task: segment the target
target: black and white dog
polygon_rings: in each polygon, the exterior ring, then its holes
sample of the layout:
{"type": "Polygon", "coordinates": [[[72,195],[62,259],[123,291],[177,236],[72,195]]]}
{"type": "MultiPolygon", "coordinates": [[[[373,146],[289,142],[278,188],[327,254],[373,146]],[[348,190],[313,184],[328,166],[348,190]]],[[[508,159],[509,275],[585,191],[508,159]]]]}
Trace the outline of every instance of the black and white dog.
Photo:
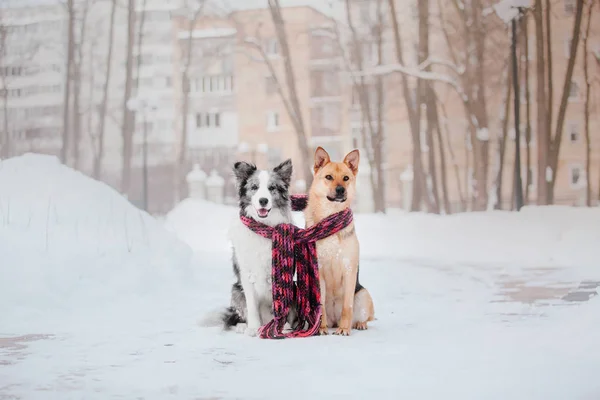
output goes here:
{"type": "MultiPolygon", "coordinates": [[[[272,308],[272,287],[271,280],[272,242],[252,231],[241,222],[239,218],[234,218],[229,231],[229,238],[233,247],[233,268],[237,281],[232,285],[231,306],[220,316],[226,330],[235,326],[238,332],[242,331],[248,335],[255,336],[259,327],[273,319],[272,308]]],[[[292,160],[287,160],[271,170],[257,170],[255,165],[244,162],[236,162],[233,170],[236,178],[240,209],[243,214],[271,227],[283,223],[291,223],[292,219],[289,190],[292,172],[292,160]]],[[[287,322],[293,323],[293,312],[287,322]]]]}

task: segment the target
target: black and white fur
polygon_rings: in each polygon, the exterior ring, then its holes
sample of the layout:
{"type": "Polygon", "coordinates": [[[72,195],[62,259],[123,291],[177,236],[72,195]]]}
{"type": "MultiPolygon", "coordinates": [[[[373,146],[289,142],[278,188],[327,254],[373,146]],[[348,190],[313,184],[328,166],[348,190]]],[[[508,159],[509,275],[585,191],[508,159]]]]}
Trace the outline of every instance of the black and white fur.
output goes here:
{"type": "MultiPolygon", "coordinates": [[[[236,330],[241,331],[251,336],[255,336],[258,328],[272,319],[272,287],[271,278],[272,244],[271,240],[264,238],[247,228],[237,217],[233,219],[229,232],[229,238],[233,247],[233,268],[236,278],[231,290],[231,305],[221,317],[226,330],[236,325],[236,330]]],[[[257,169],[255,165],[244,162],[236,162],[233,169],[237,184],[240,210],[244,214],[267,225],[273,226],[283,223],[292,223],[289,189],[292,172],[292,160],[287,160],[270,171],[257,169]]]]}

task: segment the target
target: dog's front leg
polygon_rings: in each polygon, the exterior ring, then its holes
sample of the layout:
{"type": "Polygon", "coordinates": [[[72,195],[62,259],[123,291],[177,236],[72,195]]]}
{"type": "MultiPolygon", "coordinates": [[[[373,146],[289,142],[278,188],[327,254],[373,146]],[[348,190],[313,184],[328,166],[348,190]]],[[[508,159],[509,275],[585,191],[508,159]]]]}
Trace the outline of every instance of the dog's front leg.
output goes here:
{"type": "Polygon", "coordinates": [[[349,336],[351,331],[351,327],[353,316],[354,293],[357,277],[357,266],[353,267],[348,259],[344,259],[342,267],[343,269],[342,283],[343,287],[343,297],[342,312],[338,327],[335,333],[336,335],[349,336]]]}
{"type": "Polygon", "coordinates": [[[251,280],[249,274],[246,272],[242,272],[241,276],[243,288],[246,296],[247,312],[247,326],[244,333],[250,336],[256,336],[257,332],[261,325],[260,312],[257,294],[256,296],[255,285],[251,280]]]}
{"type": "Polygon", "coordinates": [[[327,290],[326,283],[323,277],[320,277],[320,286],[321,306],[322,312],[320,325],[319,332],[320,335],[327,335],[328,333],[327,319],[326,308],[326,296],[327,290]]]}

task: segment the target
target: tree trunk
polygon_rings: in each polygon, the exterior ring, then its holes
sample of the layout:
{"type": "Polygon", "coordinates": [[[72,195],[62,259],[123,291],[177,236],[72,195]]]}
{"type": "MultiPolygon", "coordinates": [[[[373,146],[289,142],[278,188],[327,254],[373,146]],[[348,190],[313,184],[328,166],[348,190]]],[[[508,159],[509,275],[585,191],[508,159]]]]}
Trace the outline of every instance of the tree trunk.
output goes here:
{"type": "Polygon", "coordinates": [[[80,148],[82,126],[81,97],[83,87],[82,76],[82,71],[84,59],[83,50],[84,50],[86,27],[86,20],[90,5],[87,3],[83,6],[86,8],[82,11],[81,22],[79,29],[79,40],[77,44],[75,59],[73,66],[73,138],[72,145],[73,167],[78,170],[80,166],[79,164],[80,148]]]}
{"type": "MultiPolygon", "coordinates": [[[[436,168],[434,136],[434,131],[436,122],[435,101],[435,96],[430,82],[419,80],[419,98],[418,107],[425,104],[427,122],[426,135],[426,142],[429,149],[428,154],[428,175],[426,183],[427,196],[429,199],[429,211],[438,214],[440,213],[440,206],[436,168]]],[[[418,3],[419,25],[419,49],[418,60],[419,64],[425,62],[429,57],[429,0],[420,0],[418,3]]],[[[431,72],[431,68],[427,67],[424,71],[431,72]]]]}
{"type": "MultiPolygon", "coordinates": [[[[546,109],[548,114],[547,121],[548,137],[552,138],[552,129],[554,110],[554,102],[553,73],[553,63],[552,40],[551,11],[552,13],[552,1],[545,1],[545,19],[546,51],[545,63],[547,66],[547,104],[546,109]]],[[[550,149],[552,149],[552,142],[550,139],[550,149]]]]}
{"type": "MultiPolygon", "coordinates": [[[[384,177],[382,173],[382,141],[384,114],[384,95],[383,82],[380,76],[376,77],[374,97],[371,95],[372,91],[364,76],[360,75],[359,79],[353,78],[353,89],[357,94],[360,105],[362,127],[361,131],[364,149],[370,168],[369,180],[372,188],[373,205],[376,212],[385,212],[384,202],[383,181],[384,177]]],[[[364,68],[364,56],[362,43],[355,28],[351,12],[350,3],[346,0],[346,16],[351,35],[351,45],[357,69],[361,72],[364,68]]],[[[378,25],[370,27],[376,32],[378,59],[377,63],[381,64],[383,53],[382,28],[378,25]]],[[[378,1],[378,14],[380,15],[380,5],[378,1]]]]}
{"type": "MultiPolygon", "coordinates": [[[[412,140],[413,185],[411,207],[411,211],[420,211],[425,183],[425,177],[422,159],[421,149],[420,134],[418,107],[411,93],[408,77],[404,74],[401,74],[403,95],[409,120],[412,140]]],[[[404,65],[402,44],[395,5],[395,0],[389,0],[390,16],[391,14],[396,56],[398,64],[404,65]]]]}
{"type": "Polygon", "coordinates": [[[128,109],[127,104],[132,97],[133,81],[133,57],[135,42],[135,0],[128,0],[127,44],[126,53],[125,87],[123,101],[123,115],[122,134],[123,144],[122,163],[121,192],[127,195],[129,194],[131,175],[132,148],[133,144],[134,114],[128,109]]]}
{"type": "MultiPolygon", "coordinates": [[[[441,184],[444,206],[444,213],[448,215],[452,213],[449,197],[447,183],[447,172],[445,154],[444,147],[444,143],[442,138],[440,121],[439,114],[437,107],[437,102],[435,94],[433,94],[433,118],[435,118],[435,128],[437,137],[438,149],[440,157],[441,184]]],[[[435,149],[430,149],[431,152],[435,149]]]]}
{"type": "Polygon", "coordinates": [[[483,6],[481,0],[472,0],[473,9],[472,13],[473,25],[473,37],[477,62],[475,66],[475,71],[474,75],[476,87],[474,101],[470,102],[477,122],[477,132],[475,136],[473,145],[474,155],[474,162],[476,185],[475,210],[481,211],[486,209],[488,201],[488,193],[487,188],[489,164],[489,133],[486,134],[487,138],[482,137],[484,132],[489,132],[487,109],[486,92],[485,49],[486,31],[483,19],[483,6]]]}
{"type": "Polygon", "coordinates": [[[574,70],[581,31],[581,27],[583,11],[583,6],[584,0],[577,0],[576,7],[576,13],[573,28],[570,56],[564,80],[560,105],[559,107],[554,138],[551,140],[550,165],[553,171],[552,178],[548,184],[548,192],[550,204],[554,199],[554,187],[556,180],[560,150],[563,133],[563,129],[568,103],[568,99],[574,70]]]}
{"type": "Polygon", "coordinates": [[[72,76],[72,71],[74,55],[74,25],[75,13],[74,0],[67,0],[67,22],[68,26],[66,67],[65,74],[65,86],[63,98],[63,128],[62,137],[61,160],[66,165],[69,159],[71,120],[70,109],[70,100],[72,76]]]}
{"type": "Polygon", "coordinates": [[[496,194],[496,203],[493,209],[502,209],[502,189],[503,181],[504,161],[510,116],[510,107],[512,96],[512,84],[511,86],[512,73],[510,72],[506,74],[507,78],[506,85],[505,84],[506,90],[504,97],[503,111],[503,118],[501,118],[501,134],[498,140],[498,155],[496,175],[496,194]]]}
{"type": "MultiPolygon", "coordinates": [[[[446,122],[445,122],[444,126],[446,131],[446,143],[454,170],[460,202],[461,204],[462,210],[466,210],[467,205],[466,202],[466,193],[464,194],[458,163],[455,155],[450,137],[450,130],[446,122]]],[[[448,116],[444,104],[436,97],[436,101],[442,111],[445,120],[448,121],[448,116]]],[[[441,162],[444,164],[444,161],[441,162]]],[[[438,127],[442,127],[438,125],[438,127]]]]}
{"type": "Polygon", "coordinates": [[[589,121],[590,119],[590,107],[591,83],[589,75],[588,54],[588,40],[590,33],[592,14],[594,3],[590,1],[588,8],[586,29],[583,38],[583,66],[585,85],[584,122],[585,126],[586,164],[586,206],[590,208],[592,204],[591,175],[591,146],[589,121]]]}
{"type": "Polygon", "coordinates": [[[179,201],[183,197],[184,189],[184,178],[183,169],[186,164],[187,155],[188,123],[187,118],[188,118],[190,98],[190,87],[189,70],[192,64],[193,44],[193,32],[197,17],[196,13],[188,28],[188,39],[186,51],[187,52],[184,64],[184,70],[182,76],[182,105],[181,114],[182,134],[178,156],[177,165],[175,169],[178,172],[176,178],[176,193],[177,197],[176,201],[179,201]]]}
{"type": "Polygon", "coordinates": [[[268,3],[270,12],[281,50],[284,64],[287,87],[291,104],[294,114],[289,116],[294,122],[294,126],[303,163],[302,168],[307,187],[311,186],[313,177],[311,169],[313,155],[309,149],[308,140],[304,124],[302,111],[297,92],[295,75],[285,26],[285,22],[281,14],[281,8],[279,0],[269,0],[268,3]]]}
{"type": "Polygon", "coordinates": [[[511,36],[511,46],[513,74],[512,78],[514,87],[514,118],[515,140],[515,153],[513,182],[515,206],[516,210],[520,211],[523,205],[523,194],[521,168],[521,150],[520,141],[521,137],[520,124],[520,93],[519,84],[517,42],[518,38],[517,29],[517,22],[514,18],[511,24],[512,35],[511,36]]]}
{"type": "Polygon", "coordinates": [[[529,204],[530,189],[533,177],[531,173],[531,141],[532,137],[531,114],[530,75],[529,49],[528,30],[528,14],[523,15],[523,37],[524,53],[525,53],[524,57],[525,91],[526,113],[525,117],[526,119],[526,129],[525,133],[526,145],[526,166],[527,170],[525,194],[525,203],[529,204]]]}
{"type": "Polygon", "coordinates": [[[8,93],[6,89],[6,78],[3,72],[2,77],[2,84],[5,89],[2,94],[3,106],[3,141],[0,147],[0,159],[5,159],[10,157],[12,152],[11,147],[11,139],[9,131],[8,112],[8,93]]]}
{"type": "MultiPolygon", "coordinates": [[[[537,81],[536,88],[537,116],[537,150],[538,160],[537,183],[537,205],[547,205],[548,201],[547,168],[549,168],[549,141],[550,141],[548,125],[547,100],[545,86],[546,78],[546,70],[544,53],[544,32],[542,0],[535,0],[535,5],[533,10],[536,32],[536,77],[537,81]]],[[[551,174],[554,175],[554,170],[551,174]]]]}
{"type": "Polygon", "coordinates": [[[115,17],[116,16],[117,0],[112,0],[109,27],[108,49],[106,58],[105,77],[105,81],[103,85],[102,100],[101,100],[98,124],[98,142],[96,154],[94,160],[94,164],[93,173],[95,178],[99,180],[102,178],[102,166],[104,154],[104,148],[105,128],[109,95],[110,84],[112,75],[112,58],[114,39],[115,17]]]}
{"type": "Polygon", "coordinates": [[[0,71],[0,82],[2,85],[1,95],[3,104],[3,128],[2,139],[0,142],[0,159],[4,159],[9,158],[12,152],[11,147],[11,142],[12,138],[10,138],[8,116],[9,118],[8,107],[8,91],[7,72],[4,66],[4,61],[6,58],[7,29],[2,23],[0,26],[0,60],[2,61],[0,71]]]}
{"type": "MultiPolygon", "coordinates": [[[[385,116],[385,98],[383,77],[379,76],[376,79],[376,87],[377,127],[372,133],[371,138],[375,168],[371,170],[371,174],[375,174],[372,180],[376,182],[373,187],[374,201],[374,211],[377,213],[385,213],[386,209],[385,200],[385,172],[383,169],[383,143],[385,116]]],[[[377,0],[377,14],[378,16],[376,37],[378,58],[378,65],[383,65],[383,30],[382,21],[384,17],[382,11],[382,0],[377,0]]]]}

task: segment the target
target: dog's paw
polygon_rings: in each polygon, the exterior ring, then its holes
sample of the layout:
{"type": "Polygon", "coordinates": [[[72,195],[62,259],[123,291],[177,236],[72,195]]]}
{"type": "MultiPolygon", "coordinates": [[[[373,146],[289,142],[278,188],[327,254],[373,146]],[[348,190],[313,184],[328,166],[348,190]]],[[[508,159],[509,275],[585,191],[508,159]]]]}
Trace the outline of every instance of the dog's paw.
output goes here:
{"type": "Polygon", "coordinates": [[[251,337],[255,337],[257,335],[258,329],[259,328],[247,327],[246,326],[244,333],[246,335],[251,337]]]}
{"type": "Polygon", "coordinates": [[[326,326],[321,326],[319,329],[319,335],[328,335],[328,327],[326,326]]]}
{"type": "Polygon", "coordinates": [[[238,323],[235,328],[235,332],[241,334],[243,334],[245,331],[247,327],[247,324],[245,323],[238,323]]]}
{"type": "Polygon", "coordinates": [[[368,330],[367,321],[364,322],[356,322],[353,327],[353,329],[362,330],[368,330]]]}
{"type": "Polygon", "coordinates": [[[339,327],[334,334],[336,335],[343,336],[349,336],[351,331],[350,328],[343,328],[339,327]]]}

